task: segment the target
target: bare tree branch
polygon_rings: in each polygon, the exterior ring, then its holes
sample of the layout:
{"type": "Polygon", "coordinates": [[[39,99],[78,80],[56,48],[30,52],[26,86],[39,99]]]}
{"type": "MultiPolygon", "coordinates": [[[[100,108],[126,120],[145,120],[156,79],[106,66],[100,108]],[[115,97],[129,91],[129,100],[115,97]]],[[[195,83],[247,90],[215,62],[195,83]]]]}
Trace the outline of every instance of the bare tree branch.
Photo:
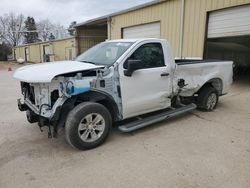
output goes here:
{"type": "Polygon", "coordinates": [[[24,23],[24,17],[22,14],[16,15],[14,13],[11,13],[7,14],[3,15],[5,16],[0,16],[0,23],[1,37],[8,43],[12,46],[16,46],[17,45],[21,42],[22,38],[22,34],[21,32],[23,29],[24,23]]]}

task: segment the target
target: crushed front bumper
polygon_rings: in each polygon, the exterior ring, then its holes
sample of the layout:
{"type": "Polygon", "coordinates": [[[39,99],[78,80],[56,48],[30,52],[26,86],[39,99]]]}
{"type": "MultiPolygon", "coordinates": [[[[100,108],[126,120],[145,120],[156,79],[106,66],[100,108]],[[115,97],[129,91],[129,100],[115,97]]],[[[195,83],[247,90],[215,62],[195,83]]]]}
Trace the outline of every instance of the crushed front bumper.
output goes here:
{"type": "Polygon", "coordinates": [[[58,122],[60,117],[62,107],[61,105],[56,107],[55,111],[51,117],[45,117],[40,115],[40,110],[31,103],[30,102],[29,100],[25,100],[23,104],[20,99],[17,100],[18,108],[21,111],[26,111],[26,115],[28,122],[32,123],[36,123],[37,122],[40,129],[43,132],[42,127],[47,126],[48,126],[48,138],[57,137],[58,122]]]}
{"type": "Polygon", "coordinates": [[[27,111],[29,109],[27,105],[23,103],[21,103],[21,99],[17,99],[18,109],[21,111],[27,111]]]}
{"type": "Polygon", "coordinates": [[[20,99],[17,100],[18,108],[21,111],[25,111],[29,112],[26,114],[32,114],[32,116],[40,117],[35,119],[40,119],[42,118],[43,120],[46,119],[50,122],[58,121],[59,120],[62,107],[62,104],[58,105],[50,110],[48,111],[50,112],[49,114],[41,113],[41,109],[38,108],[34,105],[28,100],[26,99],[23,104],[20,99]]]}

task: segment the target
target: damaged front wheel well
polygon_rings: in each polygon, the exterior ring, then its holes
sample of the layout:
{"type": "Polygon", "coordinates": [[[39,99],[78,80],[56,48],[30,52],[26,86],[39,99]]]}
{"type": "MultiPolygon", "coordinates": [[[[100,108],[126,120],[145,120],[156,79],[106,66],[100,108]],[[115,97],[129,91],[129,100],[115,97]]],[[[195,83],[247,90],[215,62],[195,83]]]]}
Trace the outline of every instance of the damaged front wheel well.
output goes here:
{"type": "Polygon", "coordinates": [[[85,102],[87,101],[99,103],[103,105],[109,110],[112,117],[113,121],[116,121],[120,119],[121,118],[117,104],[115,102],[112,97],[105,93],[95,91],[91,91],[86,93],[85,93],[75,96],[76,98],[75,106],[83,102],[85,102]]]}
{"type": "Polygon", "coordinates": [[[112,120],[115,121],[121,120],[121,115],[117,105],[116,104],[112,97],[107,94],[95,91],[92,91],[74,96],[70,98],[63,104],[59,115],[57,121],[57,127],[64,127],[67,117],[70,111],[76,106],[84,102],[94,102],[99,103],[106,107],[109,111],[112,117],[112,120]]]}

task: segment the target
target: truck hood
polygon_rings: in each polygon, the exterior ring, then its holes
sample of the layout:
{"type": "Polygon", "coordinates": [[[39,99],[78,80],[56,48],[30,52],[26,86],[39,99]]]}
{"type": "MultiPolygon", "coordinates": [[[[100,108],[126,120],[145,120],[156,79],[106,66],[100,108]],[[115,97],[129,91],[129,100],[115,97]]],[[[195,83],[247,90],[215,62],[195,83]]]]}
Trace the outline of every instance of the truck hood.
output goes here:
{"type": "Polygon", "coordinates": [[[80,62],[76,61],[59,61],[57,62],[48,63],[44,63],[33,65],[28,65],[20,68],[15,71],[13,77],[18,80],[29,83],[47,83],[51,82],[53,78],[57,76],[62,74],[75,72],[89,70],[104,68],[104,66],[98,66],[93,64],[80,62]]]}

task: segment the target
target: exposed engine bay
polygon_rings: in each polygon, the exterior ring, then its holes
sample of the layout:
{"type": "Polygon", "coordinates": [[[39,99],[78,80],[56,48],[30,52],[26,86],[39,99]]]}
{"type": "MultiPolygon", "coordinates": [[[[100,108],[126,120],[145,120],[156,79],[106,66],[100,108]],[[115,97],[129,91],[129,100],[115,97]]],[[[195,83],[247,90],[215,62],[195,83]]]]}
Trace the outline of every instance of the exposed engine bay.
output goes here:
{"type": "MultiPolygon", "coordinates": [[[[54,125],[54,130],[58,128],[59,113],[62,107],[66,102],[67,100],[72,99],[73,102],[76,102],[77,98],[80,96],[84,98],[83,94],[86,94],[92,91],[98,92],[102,92],[113,97],[117,104],[121,104],[119,85],[117,77],[108,75],[114,75],[113,73],[111,74],[112,69],[100,69],[96,70],[92,70],[73,73],[69,73],[62,75],[57,76],[49,83],[31,83],[21,82],[21,91],[24,97],[24,105],[21,104],[19,99],[19,109],[23,107],[22,111],[26,111],[27,117],[30,123],[38,122],[40,127],[49,126],[49,136],[53,132],[57,132],[55,131],[51,131],[50,125],[54,125]]],[[[121,111],[121,105],[118,110],[121,111]]],[[[81,101],[85,99],[81,99],[81,101]]]]}

